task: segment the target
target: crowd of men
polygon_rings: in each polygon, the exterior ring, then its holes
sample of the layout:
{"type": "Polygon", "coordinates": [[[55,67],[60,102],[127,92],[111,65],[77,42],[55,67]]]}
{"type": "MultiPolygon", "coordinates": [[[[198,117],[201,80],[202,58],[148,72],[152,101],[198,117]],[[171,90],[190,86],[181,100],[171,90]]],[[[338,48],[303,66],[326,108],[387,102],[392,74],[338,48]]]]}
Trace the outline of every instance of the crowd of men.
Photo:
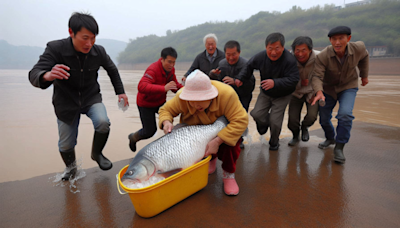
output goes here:
{"type": "MultiPolygon", "coordinates": [[[[334,162],[345,163],[344,146],[349,140],[353,117],[352,112],[358,88],[358,78],[360,77],[362,86],[368,85],[368,53],[363,41],[351,42],[351,29],[346,26],[337,26],[329,31],[328,36],[331,44],[320,52],[313,49],[312,38],[305,36],[298,36],[291,45],[292,51],[285,50],[285,39],[282,33],[270,33],[265,40],[265,48],[248,60],[240,56],[241,48],[239,42],[232,40],[225,43],[223,51],[217,48],[218,39],[215,34],[207,34],[204,38],[205,51],[197,55],[190,68],[183,77],[182,84],[177,81],[174,67],[178,54],[173,47],[164,48],[159,59],[148,67],[138,85],[137,104],[143,128],[136,131],[128,136],[130,149],[136,152],[136,143],[141,140],[148,139],[157,131],[156,114],[159,114],[159,126],[167,135],[173,128],[173,117],[180,115],[180,122],[190,125],[210,124],[221,116],[225,116],[230,123],[207,145],[205,156],[212,155],[209,167],[209,175],[216,170],[217,158],[222,161],[224,192],[228,195],[237,195],[240,191],[235,179],[236,162],[243,147],[243,135],[248,125],[248,112],[255,84],[254,70],[260,71],[260,90],[254,108],[249,112],[256,124],[258,133],[263,136],[270,129],[269,150],[274,151],[279,150],[279,138],[281,131],[286,107],[289,106],[289,116],[288,127],[294,135],[288,146],[295,146],[300,140],[309,141],[308,128],[313,125],[319,115],[319,121],[325,133],[326,140],[317,146],[322,149],[334,144],[334,162]],[[332,110],[339,103],[336,132],[331,122],[332,110]],[[173,99],[165,101],[168,90],[177,94],[173,99]],[[301,121],[301,112],[305,103],[307,110],[305,117],[301,121]]],[[[80,115],[85,114],[91,119],[95,129],[91,157],[104,170],[111,169],[112,164],[102,153],[110,132],[110,123],[101,96],[97,79],[100,66],[104,68],[109,76],[119,100],[124,99],[124,105],[129,105],[118,70],[102,46],[94,44],[98,29],[96,20],[90,14],[74,13],[69,20],[69,38],[50,42],[38,62],[29,73],[29,79],[33,86],[45,89],[52,85],[54,89],[53,102],[57,119],[59,135],[59,151],[66,167],[62,180],[68,180],[76,174],[75,153],[80,115]]]]}

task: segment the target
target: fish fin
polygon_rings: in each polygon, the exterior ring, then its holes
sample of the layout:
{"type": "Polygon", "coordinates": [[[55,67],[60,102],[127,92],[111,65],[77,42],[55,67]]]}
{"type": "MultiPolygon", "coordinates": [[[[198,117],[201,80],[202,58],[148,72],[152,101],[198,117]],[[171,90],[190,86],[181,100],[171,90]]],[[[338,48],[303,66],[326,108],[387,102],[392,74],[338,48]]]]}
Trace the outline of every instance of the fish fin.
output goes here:
{"type": "Polygon", "coordinates": [[[163,172],[159,171],[157,171],[157,174],[164,177],[165,178],[166,178],[175,174],[183,170],[182,168],[178,168],[178,169],[171,170],[163,172]]]}

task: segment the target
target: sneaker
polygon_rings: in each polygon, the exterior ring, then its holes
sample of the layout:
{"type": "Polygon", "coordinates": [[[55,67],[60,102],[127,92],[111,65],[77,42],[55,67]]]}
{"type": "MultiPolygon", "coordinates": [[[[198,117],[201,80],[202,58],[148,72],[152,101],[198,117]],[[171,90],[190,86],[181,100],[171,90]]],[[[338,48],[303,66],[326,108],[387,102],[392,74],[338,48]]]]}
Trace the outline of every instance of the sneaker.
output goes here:
{"type": "Polygon", "coordinates": [[[216,166],[217,158],[215,158],[211,160],[210,161],[209,163],[208,174],[211,174],[215,172],[216,168],[216,166]]]}
{"type": "Polygon", "coordinates": [[[226,195],[231,195],[233,196],[238,195],[239,191],[239,188],[235,179],[235,174],[233,173],[229,173],[225,171],[223,173],[223,177],[224,191],[226,195]]]}

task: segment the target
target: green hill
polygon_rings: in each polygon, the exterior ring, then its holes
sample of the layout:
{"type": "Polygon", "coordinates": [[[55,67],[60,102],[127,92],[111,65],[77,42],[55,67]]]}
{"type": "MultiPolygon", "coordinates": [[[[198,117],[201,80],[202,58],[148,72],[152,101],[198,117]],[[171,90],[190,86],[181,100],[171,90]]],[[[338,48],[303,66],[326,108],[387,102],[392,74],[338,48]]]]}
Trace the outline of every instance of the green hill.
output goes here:
{"type": "Polygon", "coordinates": [[[119,64],[149,63],[158,59],[162,48],[172,46],[178,51],[178,62],[193,61],[196,55],[204,50],[202,38],[209,33],[215,33],[219,40],[217,45],[221,50],[226,41],[233,39],[241,43],[243,56],[248,58],[265,48],[264,42],[267,35],[273,32],[280,32],[287,38],[285,47],[289,49],[292,42],[297,36],[306,35],[312,37],[315,47],[324,47],[330,44],[327,35],[329,29],[339,25],[346,25],[352,28],[352,41],[361,40],[365,42],[367,46],[387,46],[389,54],[400,55],[400,0],[377,0],[370,3],[370,4],[339,9],[333,5],[318,6],[305,10],[294,5],[290,11],[284,13],[274,12],[260,12],[243,21],[206,23],[179,31],[168,30],[164,36],[151,35],[137,38],[130,41],[126,48],[118,57],[119,64]]]}

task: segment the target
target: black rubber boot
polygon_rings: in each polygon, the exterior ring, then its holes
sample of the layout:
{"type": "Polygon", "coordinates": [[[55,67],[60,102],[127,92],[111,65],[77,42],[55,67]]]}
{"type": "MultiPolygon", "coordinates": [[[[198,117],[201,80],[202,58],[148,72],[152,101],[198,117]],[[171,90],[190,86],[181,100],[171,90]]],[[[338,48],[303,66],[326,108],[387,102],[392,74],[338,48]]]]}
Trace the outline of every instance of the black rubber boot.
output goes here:
{"type": "Polygon", "coordinates": [[[334,161],[338,163],[344,164],[346,159],[345,158],[343,151],[344,145],[346,144],[342,143],[336,143],[334,150],[334,161]]]}
{"type": "Polygon", "coordinates": [[[291,132],[293,133],[293,137],[292,140],[287,144],[290,146],[295,146],[299,141],[299,131],[295,132],[291,132]]]}
{"type": "Polygon", "coordinates": [[[309,134],[308,129],[307,127],[303,127],[301,128],[302,138],[301,136],[302,141],[309,141],[309,134]]]}
{"type": "Polygon", "coordinates": [[[329,146],[330,145],[331,145],[335,144],[335,140],[333,139],[326,139],[324,142],[320,143],[319,142],[318,148],[323,149],[329,146]]]}
{"type": "Polygon", "coordinates": [[[67,152],[60,152],[62,158],[67,168],[62,177],[63,182],[64,181],[67,181],[75,176],[77,169],[75,159],[76,161],[75,151],[73,148],[71,151],[67,152]]]}
{"type": "Polygon", "coordinates": [[[128,138],[129,140],[129,145],[130,149],[134,152],[136,151],[136,143],[141,140],[141,137],[138,130],[137,132],[129,134],[128,138]]]}
{"type": "Polygon", "coordinates": [[[91,158],[98,163],[99,167],[103,170],[108,170],[112,168],[112,164],[107,158],[103,156],[102,151],[107,141],[109,134],[109,132],[105,133],[100,133],[95,131],[92,148],[91,158]]]}

